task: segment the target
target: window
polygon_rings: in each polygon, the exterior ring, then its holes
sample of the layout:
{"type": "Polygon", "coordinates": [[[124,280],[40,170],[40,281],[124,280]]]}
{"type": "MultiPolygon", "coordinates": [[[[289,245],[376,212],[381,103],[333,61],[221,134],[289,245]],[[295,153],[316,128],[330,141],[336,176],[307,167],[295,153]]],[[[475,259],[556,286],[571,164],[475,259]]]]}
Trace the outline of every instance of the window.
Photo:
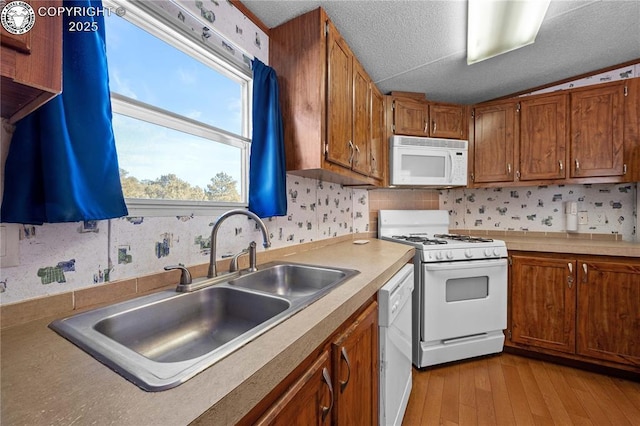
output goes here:
{"type": "Polygon", "coordinates": [[[202,210],[210,214],[215,207],[227,208],[231,205],[247,205],[250,72],[232,64],[197,41],[168,18],[162,6],[178,7],[170,2],[123,3],[126,13],[123,18],[113,13],[105,17],[107,52],[113,113],[113,125],[124,193],[131,215],[160,215],[189,214],[202,210]]]}

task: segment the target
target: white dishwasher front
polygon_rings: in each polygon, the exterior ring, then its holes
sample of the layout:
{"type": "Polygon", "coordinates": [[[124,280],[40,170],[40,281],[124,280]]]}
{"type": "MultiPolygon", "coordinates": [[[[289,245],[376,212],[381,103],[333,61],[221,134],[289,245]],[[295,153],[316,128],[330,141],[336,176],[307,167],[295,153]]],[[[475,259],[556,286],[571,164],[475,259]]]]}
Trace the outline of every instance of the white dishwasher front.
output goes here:
{"type": "Polygon", "coordinates": [[[379,308],[380,376],[380,403],[379,422],[381,426],[401,425],[408,401],[412,386],[412,293],[414,286],[414,264],[407,264],[380,289],[378,295],[379,308]]]}

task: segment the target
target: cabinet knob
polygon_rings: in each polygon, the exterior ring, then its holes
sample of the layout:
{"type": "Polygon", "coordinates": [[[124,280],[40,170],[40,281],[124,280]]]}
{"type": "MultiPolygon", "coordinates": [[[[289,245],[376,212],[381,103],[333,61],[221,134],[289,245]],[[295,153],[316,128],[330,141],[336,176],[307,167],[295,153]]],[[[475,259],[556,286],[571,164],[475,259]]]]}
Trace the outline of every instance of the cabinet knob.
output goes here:
{"type": "Polygon", "coordinates": [[[580,169],[580,164],[578,160],[579,159],[575,159],[575,169],[576,173],[579,173],[580,169]]]}
{"type": "Polygon", "coordinates": [[[559,166],[559,170],[562,171],[563,171],[563,164],[562,160],[558,160],[559,166]]]}

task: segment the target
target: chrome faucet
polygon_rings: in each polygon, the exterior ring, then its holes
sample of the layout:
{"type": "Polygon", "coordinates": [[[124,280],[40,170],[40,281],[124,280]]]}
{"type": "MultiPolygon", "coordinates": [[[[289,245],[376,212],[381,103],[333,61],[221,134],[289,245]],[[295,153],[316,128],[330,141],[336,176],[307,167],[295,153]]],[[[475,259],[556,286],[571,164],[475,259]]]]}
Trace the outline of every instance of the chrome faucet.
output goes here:
{"type": "MultiPolygon", "coordinates": [[[[213,278],[217,276],[216,267],[216,251],[217,235],[219,227],[228,217],[239,214],[245,215],[254,220],[258,224],[263,236],[263,245],[265,249],[271,246],[270,238],[264,222],[255,214],[247,210],[237,209],[228,211],[221,215],[213,226],[211,238],[210,261],[207,276],[207,278],[213,278]]],[[[256,261],[255,250],[252,256],[250,253],[250,270],[256,270],[256,261]]]]}

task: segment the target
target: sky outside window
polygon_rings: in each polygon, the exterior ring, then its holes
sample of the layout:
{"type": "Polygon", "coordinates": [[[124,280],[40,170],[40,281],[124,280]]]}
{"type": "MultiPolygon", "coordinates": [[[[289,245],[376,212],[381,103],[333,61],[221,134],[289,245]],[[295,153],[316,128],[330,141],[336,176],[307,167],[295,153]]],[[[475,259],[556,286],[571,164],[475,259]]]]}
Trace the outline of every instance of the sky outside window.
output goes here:
{"type": "MultiPolygon", "coordinates": [[[[121,95],[236,134],[242,135],[242,84],[229,78],[116,15],[105,18],[110,90],[121,95]]],[[[120,166],[128,175],[140,180],[155,180],[164,175],[173,174],[192,185],[205,189],[215,175],[223,172],[235,179],[238,192],[242,178],[242,158],[241,149],[119,114],[114,114],[113,124],[120,166]]]]}

